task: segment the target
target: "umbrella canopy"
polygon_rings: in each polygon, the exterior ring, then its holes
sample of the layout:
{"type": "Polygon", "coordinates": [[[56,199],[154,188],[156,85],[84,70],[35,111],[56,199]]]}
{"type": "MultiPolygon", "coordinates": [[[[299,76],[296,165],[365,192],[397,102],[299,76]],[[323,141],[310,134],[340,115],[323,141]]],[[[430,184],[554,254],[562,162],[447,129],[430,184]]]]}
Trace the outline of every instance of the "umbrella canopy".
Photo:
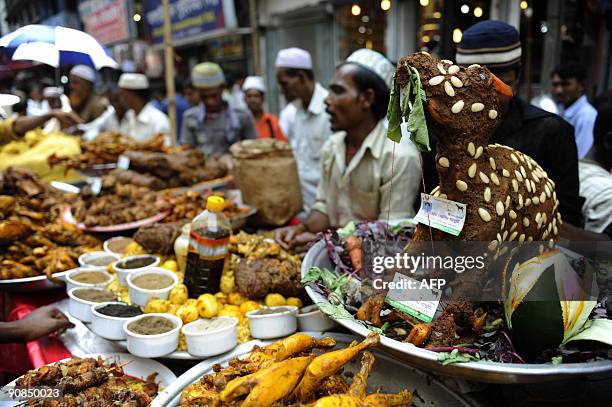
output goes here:
{"type": "Polygon", "coordinates": [[[87,33],[77,30],[60,26],[32,25],[27,25],[0,38],[0,47],[4,47],[13,60],[35,60],[53,66],[82,64],[90,66],[97,70],[103,67],[118,68],[117,62],[109,56],[106,50],[97,40],[87,33]]]}

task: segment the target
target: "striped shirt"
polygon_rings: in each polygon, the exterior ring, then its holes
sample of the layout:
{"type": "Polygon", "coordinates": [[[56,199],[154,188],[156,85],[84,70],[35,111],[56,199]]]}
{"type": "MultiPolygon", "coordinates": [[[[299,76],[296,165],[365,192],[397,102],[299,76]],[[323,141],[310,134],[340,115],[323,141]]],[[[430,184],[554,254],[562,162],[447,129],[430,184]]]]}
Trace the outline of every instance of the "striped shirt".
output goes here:
{"type": "Polygon", "coordinates": [[[592,232],[601,233],[612,223],[612,174],[594,162],[589,160],[581,160],[579,163],[580,195],[586,199],[582,208],[582,212],[585,219],[585,229],[592,232]]]}

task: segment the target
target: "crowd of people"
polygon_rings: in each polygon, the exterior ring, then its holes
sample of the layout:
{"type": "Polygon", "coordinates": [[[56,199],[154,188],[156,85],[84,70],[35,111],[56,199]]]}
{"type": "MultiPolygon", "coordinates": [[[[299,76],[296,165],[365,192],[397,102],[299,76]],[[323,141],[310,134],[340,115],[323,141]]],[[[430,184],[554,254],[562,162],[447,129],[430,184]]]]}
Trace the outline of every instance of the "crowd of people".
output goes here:
{"type": "MultiPolygon", "coordinates": [[[[315,77],[311,55],[306,50],[293,47],[279,51],[275,63],[277,84],[266,84],[262,77],[249,76],[239,85],[228,87],[224,71],[217,63],[203,62],[194,67],[188,82],[177,84],[177,136],[179,143],[192,145],[208,156],[229,156],[229,146],[244,139],[271,138],[291,144],[297,164],[304,206],[299,225],[280,229],[276,236],[286,246],[303,247],[317,233],[330,227],[339,227],[354,219],[408,218],[414,215],[423,179],[428,192],[438,184],[435,163],[435,139],[431,141],[433,151],[421,153],[408,140],[395,146],[386,137],[387,127],[386,116],[394,65],[380,53],[367,49],[357,50],[338,66],[330,83],[324,86],[315,77]],[[277,85],[286,103],[278,117],[264,109],[267,88],[277,85]]],[[[571,234],[583,230],[582,238],[604,239],[612,235],[612,198],[610,105],[604,101],[598,110],[590,104],[586,95],[586,72],[584,66],[571,62],[556,67],[551,74],[552,93],[559,114],[544,111],[515,95],[503,113],[503,121],[490,141],[510,146],[534,158],[556,183],[561,212],[571,234]]],[[[78,65],[70,70],[68,98],[59,87],[36,88],[27,106],[27,115],[5,119],[0,124],[0,139],[3,143],[20,136],[30,129],[43,126],[48,131],[65,129],[91,140],[101,132],[115,130],[143,142],[169,130],[168,104],[161,94],[154,98],[148,78],[141,73],[123,73],[116,84],[97,92],[95,87],[97,72],[88,66],[78,65]]],[[[457,48],[456,62],[463,65],[479,64],[487,67],[518,94],[521,68],[521,42],[516,28],[498,21],[483,21],[466,30],[457,48]]]]}

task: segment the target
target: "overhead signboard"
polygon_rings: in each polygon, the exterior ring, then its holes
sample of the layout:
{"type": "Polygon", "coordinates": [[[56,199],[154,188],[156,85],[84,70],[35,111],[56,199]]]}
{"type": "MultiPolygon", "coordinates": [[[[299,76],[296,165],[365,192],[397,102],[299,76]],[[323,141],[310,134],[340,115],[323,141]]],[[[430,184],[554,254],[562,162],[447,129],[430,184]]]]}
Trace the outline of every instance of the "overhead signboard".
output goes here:
{"type": "MultiPolygon", "coordinates": [[[[237,27],[236,15],[233,0],[170,0],[169,8],[171,20],[172,39],[175,45],[184,44],[199,38],[208,33],[220,30],[233,28],[237,27]]],[[[154,44],[163,44],[163,32],[164,14],[161,0],[144,0],[144,16],[149,36],[154,44]]]]}

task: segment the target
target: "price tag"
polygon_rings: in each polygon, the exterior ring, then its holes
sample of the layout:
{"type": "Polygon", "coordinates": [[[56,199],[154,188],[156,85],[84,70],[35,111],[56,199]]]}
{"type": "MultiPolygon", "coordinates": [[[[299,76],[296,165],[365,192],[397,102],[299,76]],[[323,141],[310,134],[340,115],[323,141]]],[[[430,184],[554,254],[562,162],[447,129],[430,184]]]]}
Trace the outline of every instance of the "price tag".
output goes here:
{"type": "Polygon", "coordinates": [[[465,204],[449,200],[422,193],[420,209],[415,218],[416,222],[438,229],[455,236],[458,236],[463,228],[466,216],[466,206],[465,204]]]}
{"type": "Polygon", "coordinates": [[[93,195],[97,195],[101,192],[102,186],[102,178],[98,177],[87,178],[87,182],[90,186],[93,195]]]}
{"type": "Polygon", "coordinates": [[[393,307],[423,321],[428,323],[432,321],[436,313],[441,295],[441,290],[429,287],[427,284],[427,280],[419,281],[406,276],[399,273],[395,273],[393,281],[394,285],[390,287],[385,301],[393,307]]]}
{"type": "Polygon", "coordinates": [[[120,155],[118,158],[116,166],[118,168],[116,169],[125,170],[129,169],[130,164],[130,160],[128,156],[124,155],[120,155]]]}

